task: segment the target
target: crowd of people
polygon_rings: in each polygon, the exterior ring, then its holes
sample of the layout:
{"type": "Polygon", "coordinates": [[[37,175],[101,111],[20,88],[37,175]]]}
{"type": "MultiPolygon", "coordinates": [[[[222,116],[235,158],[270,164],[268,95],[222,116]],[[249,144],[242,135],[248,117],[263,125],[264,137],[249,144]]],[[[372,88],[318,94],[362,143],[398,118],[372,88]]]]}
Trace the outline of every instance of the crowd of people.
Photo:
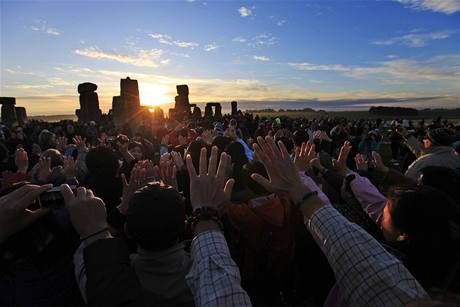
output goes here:
{"type": "Polygon", "coordinates": [[[0,126],[0,169],[2,173],[0,196],[0,306],[381,306],[459,306],[460,299],[460,125],[439,119],[426,121],[366,119],[356,120],[322,117],[318,119],[265,117],[240,112],[235,116],[226,115],[222,118],[176,121],[169,119],[152,123],[130,123],[118,128],[111,121],[82,123],[67,120],[55,123],[30,121],[23,126],[0,126]]]}

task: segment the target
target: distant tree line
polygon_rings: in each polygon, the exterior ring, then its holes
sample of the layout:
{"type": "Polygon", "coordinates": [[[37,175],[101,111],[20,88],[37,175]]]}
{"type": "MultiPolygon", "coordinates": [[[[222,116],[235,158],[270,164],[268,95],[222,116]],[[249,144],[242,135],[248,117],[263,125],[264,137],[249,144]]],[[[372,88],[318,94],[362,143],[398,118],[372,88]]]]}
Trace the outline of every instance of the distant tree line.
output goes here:
{"type": "Polygon", "coordinates": [[[416,109],[412,108],[396,107],[387,107],[379,106],[377,107],[372,107],[369,109],[369,113],[373,115],[386,116],[417,116],[420,114],[419,113],[416,109]]]}

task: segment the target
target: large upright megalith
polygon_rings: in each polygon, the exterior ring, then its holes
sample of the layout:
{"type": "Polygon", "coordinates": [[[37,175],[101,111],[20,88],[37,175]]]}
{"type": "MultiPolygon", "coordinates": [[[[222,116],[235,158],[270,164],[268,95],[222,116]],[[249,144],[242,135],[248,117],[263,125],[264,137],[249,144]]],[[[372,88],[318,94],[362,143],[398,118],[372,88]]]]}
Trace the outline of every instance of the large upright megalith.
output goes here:
{"type": "Polygon", "coordinates": [[[7,124],[5,125],[10,125],[16,122],[17,122],[16,111],[15,107],[16,101],[17,100],[13,97],[0,97],[0,104],[2,104],[1,111],[1,117],[2,123],[7,124]]]}
{"type": "Polygon", "coordinates": [[[99,102],[97,93],[95,92],[97,89],[97,85],[89,82],[85,82],[78,85],[78,92],[80,95],[79,99],[80,105],[80,109],[76,109],[76,114],[79,122],[100,121],[102,113],[99,107],[99,102]]]}

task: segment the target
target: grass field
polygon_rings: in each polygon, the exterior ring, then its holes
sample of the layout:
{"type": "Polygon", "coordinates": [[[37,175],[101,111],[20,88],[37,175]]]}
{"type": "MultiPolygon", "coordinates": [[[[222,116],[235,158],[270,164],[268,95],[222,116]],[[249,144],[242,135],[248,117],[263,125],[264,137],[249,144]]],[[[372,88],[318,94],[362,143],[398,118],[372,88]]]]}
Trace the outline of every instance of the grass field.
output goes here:
{"type": "Polygon", "coordinates": [[[288,111],[276,112],[263,112],[251,111],[251,113],[260,117],[268,117],[266,118],[275,117],[300,117],[310,119],[317,119],[323,117],[341,117],[346,118],[351,120],[364,119],[375,119],[379,118],[387,120],[391,120],[399,118],[402,119],[407,119],[417,121],[424,119],[427,121],[440,117],[447,119],[451,122],[460,123],[460,116],[459,112],[452,112],[450,115],[449,112],[442,112],[438,113],[434,112],[430,112],[422,113],[418,116],[403,116],[399,117],[395,116],[381,116],[369,114],[367,111],[353,111],[331,112],[314,112],[292,111],[286,110],[288,111]]]}

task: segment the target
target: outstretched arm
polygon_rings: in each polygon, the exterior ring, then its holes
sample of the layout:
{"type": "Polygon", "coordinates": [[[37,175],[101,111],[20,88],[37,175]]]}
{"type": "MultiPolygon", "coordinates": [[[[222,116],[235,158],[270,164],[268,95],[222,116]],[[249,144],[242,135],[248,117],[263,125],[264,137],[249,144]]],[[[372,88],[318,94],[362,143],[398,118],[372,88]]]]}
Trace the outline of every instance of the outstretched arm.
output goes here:
{"type": "Polygon", "coordinates": [[[326,256],[336,276],[337,281],[347,303],[351,306],[377,306],[381,305],[396,306],[402,306],[414,300],[428,297],[425,291],[399,260],[390,254],[372,237],[357,225],[350,222],[334,209],[331,205],[327,205],[308,188],[302,184],[288,153],[282,142],[275,143],[271,136],[264,139],[258,137],[258,144],[254,145],[256,153],[266,167],[269,179],[253,174],[251,178],[262,184],[268,191],[286,193],[302,212],[308,220],[307,224],[309,230],[326,256]]]}

